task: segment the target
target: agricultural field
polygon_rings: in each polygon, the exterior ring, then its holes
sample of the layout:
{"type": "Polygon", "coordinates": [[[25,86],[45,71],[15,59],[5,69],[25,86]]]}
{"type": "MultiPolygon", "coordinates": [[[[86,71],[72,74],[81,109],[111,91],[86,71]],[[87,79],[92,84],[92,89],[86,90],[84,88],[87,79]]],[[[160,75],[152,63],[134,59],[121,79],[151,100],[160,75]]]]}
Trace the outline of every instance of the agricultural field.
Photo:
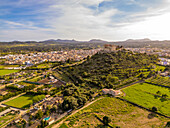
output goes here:
{"type": "Polygon", "coordinates": [[[157,76],[156,78],[152,77],[152,78],[146,80],[146,82],[147,82],[160,85],[169,86],[170,86],[170,77],[157,76]]]}
{"type": "Polygon", "coordinates": [[[2,69],[10,67],[19,67],[21,65],[0,65],[0,69],[2,69]]]}
{"type": "Polygon", "coordinates": [[[13,118],[16,116],[10,113],[5,116],[0,117],[0,127],[3,125],[5,125],[5,123],[8,123],[6,122],[13,118]]]}
{"type": "Polygon", "coordinates": [[[151,113],[147,111],[134,106],[124,101],[119,100],[119,99],[109,97],[105,97],[101,99],[90,105],[86,108],[73,115],[66,120],[60,127],[61,128],[68,128],[66,127],[73,128],[98,128],[103,127],[103,123],[99,120],[99,118],[101,119],[105,116],[107,116],[111,118],[111,122],[110,125],[114,127],[117,126],[119,126],[123,128],[125,127],[130,128],[150,128],[163,127],[167,121],[169,119],[166,119],[162,117],[155,117],[150,115],[152,115],[151,113]]]}
{"type": "Polygon", "coordinates": [[[0,70],[0,76],[6,75],[20,71],[18,70],[14,70],[10,69],[12,70],[2,69],[4,70],[0,70]]]}
{"type": "Polygon", "coordinates": [[[140,83],[131,86],[124,89],[123,90],[125,93],[125,97],[122,97],[125,99],[132,102],[142,106],[150,109],[154,106],[157,107],[158,111],[159,112],[165,115],[170,116],[170,108],[169,110],[170,104],[170,99],[167,99],[170,98],[170,90],[167,88],[145,83],[140,83]],[[162,98],[162,94],[166,94],[167,96],[167,98],[162,98]],[[159,90],[159,94],[158,92],[159,90]]]}
{"type": "Polygon", "coordinates": [[[25,108],[30,107],[28,106],[34,102],[32,100],[34,96],[32,95],[25,95],[27,94],[21,96],[11,100],[5,103],[4,104],[18,108],[25,108]]]}

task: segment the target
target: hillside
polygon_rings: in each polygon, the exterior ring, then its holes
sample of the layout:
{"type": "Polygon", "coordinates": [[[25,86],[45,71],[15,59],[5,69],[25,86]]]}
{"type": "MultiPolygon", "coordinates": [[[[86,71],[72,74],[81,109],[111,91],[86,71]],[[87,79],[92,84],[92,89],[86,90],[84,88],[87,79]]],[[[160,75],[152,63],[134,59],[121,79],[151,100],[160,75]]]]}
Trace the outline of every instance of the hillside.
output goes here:
{"type": "Polygon", "coordinates": [[[153,75],[155,73],[154,69],[152,65],[157,61],[157,56],[149,56],[145,54],[134,54],[131,52],[123,50],[123,51],[114,52],[108,53],[98,53],[91,57],[92,58],[88,57],[86,61],[81,64],[75,66],[63,68],[62,70],[66,73],[75,84],[77,83],[82,84],[87,84],[92,87],[97,86],[95,87],[105,88],[103,87],[111,88],[115,88],[119,85],[124,84],[131,81],[134,81],[140,78],[146,78],[153,75]]]}
{"type": "Polygon", "coordinates": [[[69,79],[71,83],[67,84],[66,86],[62,87],[64,99],[64,101],[61,107],[65,110],[74,109],[78,107],[79,106],[84,105],[87,101],[92,99],[96,93],[100,95],[100,89],[105,88],[111,88],[115,89],[129,84],[154,75],[158,70],[159,69],[155,64],[157,60],[157,56],[153,55],[149,56],[145,54],[135,54],[130,51],[123,50],[121,51],[106,53],[98,53],[94,55],[91,57],[87,57],[87,59],[76,65],[69,65],[65,67],[60,68],[55,72],[62,72],[69,79]]]}

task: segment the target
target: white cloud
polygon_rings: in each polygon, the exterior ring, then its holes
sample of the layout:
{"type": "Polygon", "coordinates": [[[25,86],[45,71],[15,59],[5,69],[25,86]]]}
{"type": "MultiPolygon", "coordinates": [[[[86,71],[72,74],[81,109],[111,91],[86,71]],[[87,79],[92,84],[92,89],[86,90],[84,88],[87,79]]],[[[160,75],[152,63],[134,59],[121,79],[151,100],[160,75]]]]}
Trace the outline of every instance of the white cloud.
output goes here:
{"type": "MultiPolygon", "coordinates": [[[[128,14],[123,20],[119,22],[113,21],[114,16],[123,13],[127,12],[120,12],[118,8],[107,8],[106,6],[104,12],[99,12],[98,9],[92,9],[88,6],[94,6],[97,8],[100,3],[106,1],[112,1],[110,0],[56,0],[53,4],[49,4],[53,1],[49,0],[42,0],[37,2],[40,4],[48,4],[50,5],[45,8],[39,8],[36,10],[31,11],[33,12],[23,13],[21,12],[20,14],[31,15],[40,13],[42,15],[37,15],[37,21],[28,21],[22,20],[18,22],[3,20],[8,28],[0,30],[0,40],[41,40],[53,38],[63,38],[83,40],[88,40],[94,38],[98,38],[108,40],[122,40],[130,38],[143,38],[147,37],[153,39],[170,39],[168,35],[170,32],[170,30],[167,29],[170,22],[170,14],[169,12],[170,8],[169,4],[170,0],[166,0],[159,6],[153,8],[149,7],[146,11],[135,13],[128,14]],[[41,27],[36,24],[43,24],[48,28],[41,27]]],[[[24,0],[20,0],[17,6],[23,5],[23,7],[30,6],[35,2],[37,5],[36,0],[29,0],[31,1],[24,0]]],[[[133,0],[130,0],[128,4],[137,3],[133,0]]]]}

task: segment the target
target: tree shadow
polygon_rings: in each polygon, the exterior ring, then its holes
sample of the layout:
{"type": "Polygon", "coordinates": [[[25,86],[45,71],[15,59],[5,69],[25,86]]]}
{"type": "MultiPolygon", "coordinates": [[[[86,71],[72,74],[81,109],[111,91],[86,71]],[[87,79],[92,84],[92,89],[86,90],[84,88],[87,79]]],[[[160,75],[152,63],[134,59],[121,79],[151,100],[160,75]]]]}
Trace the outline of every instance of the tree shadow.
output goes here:
{"type": "MultiPolygon", "coordinates": [[[[109,125],[100,124],[95,128],[110,128],[108,127],[112,128],[114,128],[108,124],[109,125]]],[[[103,122],[103,120],[101,119],[96,115],[93,117],[96,117],[102,124],[103,122]]]]}
{"type": "Polygon", "coordinates": [[[156,117],[158,116],[154,113],[152,112],[148,114],[148,119],[154,119],[152,118],[156,117]]]}
{"type": "Polygon", "coordinates": [[[154,94],[154,98],[157,99],[160,97],[156,95],[155,96],[154,94]]]}

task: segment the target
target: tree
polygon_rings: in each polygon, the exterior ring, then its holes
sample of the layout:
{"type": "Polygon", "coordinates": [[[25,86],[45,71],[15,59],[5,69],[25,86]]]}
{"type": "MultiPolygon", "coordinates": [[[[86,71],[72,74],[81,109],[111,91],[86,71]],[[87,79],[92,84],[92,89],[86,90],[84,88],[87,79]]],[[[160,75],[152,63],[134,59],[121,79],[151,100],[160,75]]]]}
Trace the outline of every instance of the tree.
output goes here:
{"type": "Polygon", "coordinates": [[[156,106],[155,108],[153,105],[152,110],[154,112],[156,112],[158,110],[156,106]]]}
{"type": "Polygon", "coordinates": [[[31,114],[29,117],[29,120],[33,120],[31,119],[33,118],[31,114]]]}
{"type": "Polygon", "coordinates": [[[58,109],[57,105],[55,105],[52,107],[52,111],[55,112],[56,112],[57,108],[58,109]]]}
{"type": "Polygon", "coordinates": [[[40,109],[35,116],[35,118],[41,119],[43,115],[43,113],[40,109]]]}
{"type": "Polygon", "coordinates": [[[111,121],[110,117],[106,116],[105,117],[104,115],[103,120],[104,125],[109,125],[107,124],[111,122],[111,121]]]}
{"type": "Polygon", "coordinates": [[[29,126],[31,126],[34,122],[30,120],[29,121],[29,126]]]}
{"type": "Polygon", "coordinates": [[[23,128],[27,127],[26,126],[26,122],[25,119],[22,120],[23,124],[23,128]]]}
{"type": "Polygon", "coordinates": [[[170,128],[168,127],[170,127],[170,121],[168,121],[166,125],[166,127],[170,128]]]}
{"type": "Polygon", "coordinates": [[[156,92],[157,95],[161,95],[161,92],[159,91],[156,92]]]}
{"type": "Polygon", "coordinates": [[[162,98],[167,98],[169,96],[166,94],[162,94],[162,98]]]}
{"type": "Polygon", "coordinates": [[[50,112],[50,110],[46,110],[45,115],[49,116],[50,112]]]}

